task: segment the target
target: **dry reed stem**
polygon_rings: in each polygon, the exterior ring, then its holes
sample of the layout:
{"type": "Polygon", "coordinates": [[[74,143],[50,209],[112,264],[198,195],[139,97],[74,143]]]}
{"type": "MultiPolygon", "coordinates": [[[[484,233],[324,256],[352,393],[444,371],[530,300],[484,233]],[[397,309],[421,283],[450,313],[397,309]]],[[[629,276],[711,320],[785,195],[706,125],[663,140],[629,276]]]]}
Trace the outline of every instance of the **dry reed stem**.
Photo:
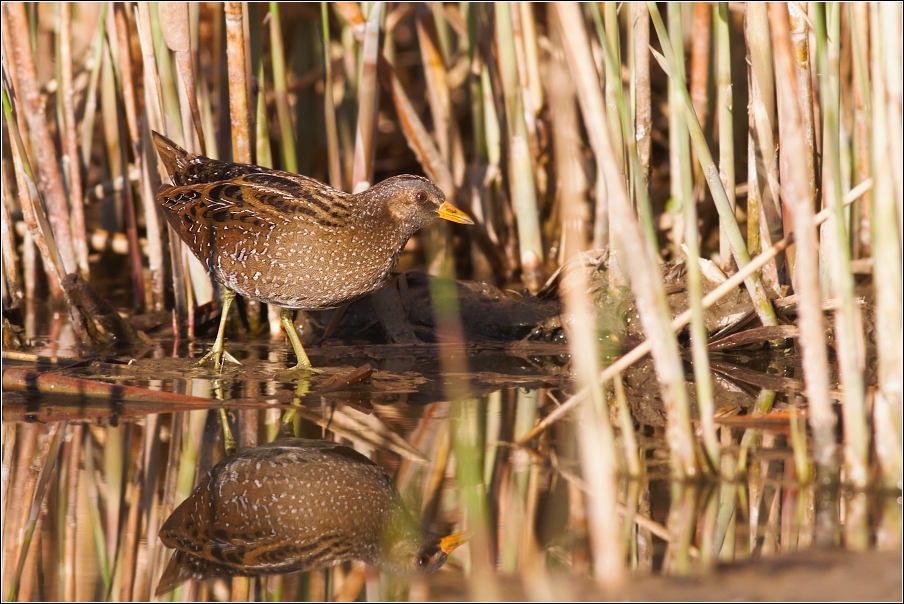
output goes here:
{"type": "Polygon", "coordinates": [[[902,342],[904,335],[902,320],[902,250],[901,246],[902,194],[899,167],[893,162],[901,160],[899,143],[894,140],[901,131],[902,97],[900,75],[895,73],[895,69],[901,70],[900,35],[895,36],[894,28],[902,26],[900,14],[876,5],[870,5],[872,133],[872,172],[875,183],[872,223],[873,232],[874,284],[876,304],[876,330],[882,336],[879,340],[878,385],[887,401],[900,411],[904,397],[904,384],[902,380],[902,342]]]}
{"type": "MultiPolygon", "coordinates": [[[[705,310],[730,293],[735,291],[748,275],[760,269],[794,242],[793,232],[756,257],[747,265],[703,297],[702,305],[705,310]]],[[[652,344],[648,338],[623,355],[599,374],[598,379],[601,383],[613,378],[639,360],[652,350],[652,344]]],[[[532,430],[517,441],[517,445],[523,445],[535,437],[585,399],[587,393],[582,390],[569,398],[537,424],[532,430]]],[[[872,180],[858,184],[845,196],[844,205],[850,205],[873,186],[872,180]]],[[[687,325],[691,318],[691,310],[689,309],[673,319],[669,327],[676,333],[687,325]]],[[[816,215],[812,222],[814,228],[829,218],[829,212],[825,210],[816,215]]]]}
{"type": "MultiPolygon", "coordinates": [[[[122,98],[128,130],[128,139],[132,145],[132,151],[137,155],[137,147],[140,137],[137,110],[137,103],[133,78],[134,68],[131,52],[131,33],[125,6],[121,3],[113,3],[114,24],[117,43],[116,49],[119,68],[119,91],[122,98]]],[[[128,167],[124,167],[124,172],[128,172],[128,167]]]]}
{"type": "Polygon", "coordinates": [[[357,87],[358,95],[357,99],[358,116],[355,131],[355,142],[352,175],[352,192],[357,193],[370,187],[373,183],[373,166],[376,147],[376,133],[379,107],[378,64],[382,57],[379,46],[380,24],[384,7],[384,2],[376,2],[371,7],[364,27],[361,56],[361,72],[357,87]]]}
{"type": "MultiPolygon", "coordinates": [[[[853,108],[854,136],[853,152],[856,165],[854,179],[855,183],[870,177],[870,137],[871,120],[869,102],[869,67],[867,46],[869,37],[869,25],[868,6],[864,3],[850,3],[849,20],[851,27],[853,108]]],[[[853,234],[853,258],[862,258],[870,256],[872,252],[872,239],[870,231],[871,195],[865,195],[856,207],[858,211],[853,212],[851,221],[853,234]]]]}
{"type": "MultiPolygon", "coordinates": [[[[699,122],[694,116],[690,96],[683,78],[677,76],[677,63],[663,22],[655,3],[648,3],[653,23],[662,44],[663,53],[661,65],[680,90],[684,102],[686,121],[693,146],[703,167],[703,171],[721,222],[725,227],[736,263],[740,267],[750,262],[745,241],[741,233],[711,153],[699,122]]],[[[775,313],[759,275],[753,275],[744,282],[758,317],[764,326],[772,326],[777,324],[775,313]]]]}
{"type": "Polygon", "coordinates": [[[23,510],[26,505],[30,506],[28,516],[22,517],[21,530],[15,531],[16,539],[17,555],[10,560],[16,562],[15,570],[9,578],[10,584],[9,591],[4,590],[4,596],[15,601],[19,596],[19,587],[22,587],[23,599],[38,598],[39,594],[29,595],[34,587],[21,578],[33,576],[37,580],[36,567],[40,541],[40,523],[47,510],[45,498],[49,481],[56,468],[56,464],[61,442],[59,436],[62,422],[51,423],[44,431],[43,441],[34,459],[23,458],[30,463],[22,490],[23,496],[19,501],[23,502],[23,510]],[[36,533],[38,538],[34,539],[36,533]]]}
{"type": "Polygon", "coordinates": [[[525,106],[531,108],[535,114],[539,115],[544,104],[544,95],[540,71],[540,65],[538,41],[533,3],[520,2],[516,4],[520,11],[520,18],[523,41],[527,81],[525,93],[529,98],[529,105],[526,100],[525,106]]]}
{"type": "Polygon", "coordinates": [[[60,15],[60,53],[61,91],[63,110],[64,165],[68,165],[68,191],[70,199],[71,223],[75,253],[81,275],[85,280],[89,278],[88,256],[80,159],[75,114],[75,92],[73,83],[72,30],[72,3],[64,2],[59,5],[60,15]]]}
{"type": "MultiPolygon", "coordinates": [[[[131,31],[125,6],[116,3],[113,11],[115,22],[120,70],[120,87],[128,125],[132,151],[140,178],[141,202],[144,209],[145,229],[147,233],[151,290],[151,306],[158,310],[163,308],[164,285],[163,262],[163,247],[161,241],[159,216],[157,212],[155,194],[159,181],[155,178],[153,183],[147,163],[151,152],[146,145],[141,146],[143,125],[139,125],[138,103],[133,74],[135,67],[131,51],[131,31]]],[[[129,243],[139,249],[129,251],[133,264],[133,271],[138,271],[141,264],[141,247],[137,239],[130,236],[129,243]]],[[[140,303],[142,308],[144,303],[144,280],[142,276],[141,298],[140,303]]],[[[130,196],[131,187],[126,187],[126,194],[127,203],[132,203],[130,196]]],[[[128,165],[124,160],[123,174],[129,170],[128,165]]],[[[141,122],[147,120],[143,113],[141,122]]],[[[152,83],[146,83],[145,88],[149,87],[152,83]]]]}
{"type": "MultiPolygon", "coordinates": [[[[113,5],[112,25],[108,19],[107,27],[115,29],[107,35],[115,34],[117,53],[112,62],[118,86],[117,92],[122,104],[117,103],[117,109],[124,110],[127,129],[122,126],[122,112],[118,111],[117,121],[120,137],[118,148],[120,152],[120,168],[123,175],[129,173],[129,150],[133,154],[141,172],[143,160],[140,150],[140,136],[138,123],[136,95],[133,80],[133,65],[131,53],[131,32],[127,21],[128,16],[122,3],[113,5]]],[[[138,224],[132,187],[123,187],[124,216],[126,223],[126,231],[129,241],[129,256],[131,263],[135,311],[142,312],[145,306],[145,289],[144,272],[138,235],[138,224]]],[[[162,298],[153,303],[162,305],[162,298]]],[[[150,200],[144,200],[146,210],[150,200]]],[[[155,216],[157,210],[151,206],[155,216]]]]}
{"type": "Polygon", "coordinates": [[[642,173],[644,186],[648,188],[650,177],[650,165],[652,138],[652,104],[651,99],[649,37],[649,12],[644,2],[637,2],[632,4],[632,11],[634,46],[634,68],[635,102],[634,107],[637,150],[642,173]]]}
{"type": "Polygon", "coordinates": [[[77,538],[77,513],[79,480],[82,449],[83,426],[77,423],[69,425],[69,441],[65,457],[67,465],[67,482],[66,503],[63,552],[64,576],[63,599],[68,602],[73,602],[77,600],[76,581],[79,565],[76,546],[77,538]]]}
{"type": "Polygon", "coordinates": [[[339,152],[339,142],[336,119],[336,108],[333,95],[334,83],[332,67],[332,49],[329,28],[329,14],[327,2],[321,2],[321,20],[322,48],[324,67],[324,112],[327,143],[328,171],[331,186],[339,190],[343,189],[342,169],[339,152]]]}
{"type": "MultiPolygon", "coordinates": [[[[565,301],[575,319],[576,330],[569,339],[574,359],[584,358],[577,367],[579,383],[596,392],[594,405],[582,405],[578,428],[580,456],[582,471],[587,486],[586,499],[589,535],[593,554],[594,576],[603,585],[616,585],[621,582],[624,571],[618,516],[614,512],[616,508],[616,452],[607,406],[603,398],[601,385],[595,382],[594,375],[597,366],[596,361],[592,310],[582,288],[574,287],[570,291],[578,294],[565,301]],[[584,297],[583,302],[576,300],[578,296],[584,297]]],[[[574,272],[583,276],[583,272],[578,267],[574,272]]]]}
{"type": "Polygon", "coordinates": [[[364,32],[366,24],[366,20],[358,3],[354,2],[336,2],[334,5],[336,9],[346,21],[351,28],[354,36],[358,41],[362,41],[364,36],[364,32]]]}
{"type": "Polygon", "coordinates": [[[7,187],[7,183],[3,182],[3,202],[0,206],[0,244],[2,246],[3,282],[4,293],[7,298],[5,304],[8,304],[7,308],[14,308],[19,307],[24,296],[24,292],[22,288],[22,281],[18,271],[18,256],[13,236],[14,230],[11,219],[7,200],[11,201],[13,198],[7,187]]]}
{"type": "MultiPolygon", "coordinates": [[[[438,43],[434,41],[425,25],[425,18],[416,20],[416,29],[420,48],[427,91],[427,98],[432,118],[434,135],[441,158],[452,174],[453,141],[459,138],[452,116],[452,108],[447,73],[438,43]]],[[[431,274],[447,278],[455,278],[455,271],[453,252],[451,246],[451,230],[445,221],[437,221],[427,227],[422,233],[426,251],[427,270],[431,274]]],[[[453,174],[452,189],[442,189],[448,198],[455,199],[457,187],[453,174]]]]}
{"type": "Polygon", "coordinates": [[[20,555],[23,543],[22,534],[26,520],[25,513],[25,505],[11,505],[10,502],[26,502],[30,496],[28,492],[28,468],[36,448],[40,427],[35,424],[25,424],[20,426],[12,425],[13,436],[5,440],[5,448],[10,447],[8,451],[4,450],[4,469],[10,472],[3,477],[6,482],[4,494],[3,535],[2,547],[3,551],[2,593],[5,599],[9,593],[16,563],[20,555]],[[12,456],[13,447],[18,447],[18,455],[12,456]],[[16,466],[10,467],[14,459],[16,466]]]}
{"type": "MultiPolygon", "coordinates": [[[[750,241],[766,240],[758,245],[751,243],[751,252],[768,247],[781,238],[783,233],[793,232],[790,212],[782,212],[779,189],[778,147],[775,141],[776,120],[772,51],[772,46],[765,4],[752,3],[747,6],[745,33],[748,48],[750,105],[748,111],[749,120],[748,141],[748,217],[751,229],[756,221],[760,229],[750,234],[750,241]],[[751,202],[755,202],[756,212],[751,202]]],[[[784,258],[780,256],[775,265],[763,271],[763,280],[774,293],[780,291],[780,280],[785,264],[784,258]]],[[[793,266],[793,250],[787,250],[786,254],[788,266],[793,266]]]]}
{"type": "Polygon", "coordinates": [[[531,5],[519,2],[512,4],[510,12],[516,71],[526,129],[527,140],[534,174],[540,193],[544,190],[546,186],[540,186],[540,182],[545,182],[545,173],[542,166],[538,160],[540,152],[537,136],[537,115],[539,107],[534,106],[534,98],[532,92],[531,73],[537,69],[537,65],[529,65],[527,55],[526,45],[536,41],[525,39],[525,26],[521,23],[526,10],[531,5]]]}
{"type": "Polygon", "coordinates": [[[187,2],[166,2],[158,5],[158,12],[163,38],[168,48],[174,52],[181,85],[180,91],[184,91],[184,95],[180,94],[180,102],[185,106],[181,113],[183,120],[183,134],[185,138],[186,149],[204,154],[209,153],[205,141],[196,94],[196,85],[189,27],[189,7],[187,2]],[[195,150],[192,141],[194,140],[190,133],[193,128],[198,137],[199,145],[195,150]]]}
{"type": "Polygon", "coordinates": [[[142,461],[140,456],[134,479],[126,486],[124,497],[129,506],[119,538],[121,545],[121,567],[120,600],[127,601],[136,599],[135,591],[137,550],[139,539],[139,526],[140,520],[139,513],[142,509],[141,500],[143,496],[140,482],[142,461]]]}
{"type": "Polygon", "coordinates": [[[900,453],[902,446],[901,432],[902,422],[901,409],[892,402],[888,400],[881,389],[877,389],[872,392],[872,418],[876,456],[878,462],[881,481],[887,489],[898,489],[904,479],[904,465],[900,453]]]}
{"type": "MultiPolygon", "coordinates": [[[[889,71],[895,62],[900,66],[900,55],[894,56],[895,44],[900,49],[900,37],[885,37],[895,29],[885,21],[894,17],[877,5],[870,5],[870,60],[872,115],[872,170],[874,181],[872,225],[873,233],[873,286],[876,298],[876,332],[883,335],[878,339],[879,359],[877,375],[880,394],[895,415],[895,427],[901,435],[901,410],[904,399],[904,385],[901,372],[904,335],[902,331],[901,238],[901,191],[900,184],[895,182],[900,170],[893,162],[902,158],[896,156],[891,133],[899,131],[890,130],[896,119],[900,121],[901,105],[900,83],[889,82],[889,71]]],[[[887,481],[889,466],[885,465],[883,469],[887,481]]],[[[896,26],[901,27],[899,15],[896,26]]]]}
{"type": "MultiPolygon", "coordinates": [[[[161,227],[160,216],[156,206],[156,193],[160,183],[160,171],[164,167],[156,161],[156,155],[150,142],[150,130],[165,132],[163,122],[162,93],[151,29],[150,7],[147,2],[139,2],[136,8],[135,21],[142,53],[143,79],[142,85],[144,109],[140,138],[137,142],[138,152],[136,158],[140,168],[139,179],[146,226],[148,265],[151,290],[151,305],[154,310],[163,310],[166,279],[164,265],[164,237],[161,227]],[[157,170],[152,169],[157,164],[157,170]]],[[[178,316],[184,316],[184,281],[175,288],[176,308],[178,316]]]]}
{"type": "Polygon", "coordinates": [[[250,164],[252,160],[250,140],[249,112],[246,77],[246,65],[242,6],[242,2],[227,2],[225,6],[226,28],[227,65],[229,81],[229,97],[230,119],[232,141],[233,161],[250,164]]]}
{"type": "MultiPolygon", "coordinates": [[[[51,250],[50,244],[52,240],[45,239],[45,233],[39,219],[38,209],[32,196],[18,139],[16,126],[12,120],[8,120],[9,131],[14,134],[10,147],[14,169],[19,206],[21,208],[27,229],[44,262],[44,270],[48,277],[48,283],[52,294],[58,297],[62,295],[61,281],[62,277],[60,273],[63,269],[58,264],[56,257],[51,250]]],[[[53,237],[53,232],[46,233],[47,237],[53,237]]],[[[26,278],[30,275],[26,271],[26,278]]],[[[27,244],[26,251],[30,248],[27,244]]],[[[26,286],[26,292],[30,289],[26,286]]]]}
{"type": "MultiPolygon", "coordinates": [[[[904,76],[902,76],[902,64],[904,60],[902,53],[902,27],[904,27],[904,17],[901,5],[879,5],[882,16],[881,38],[887,60],[885,62],[885,82],[888,96],[887,117],[889,132],[901,134],[904,118],[904,76]]],[[[894,201],[897,211],[899,237],[904,231],[904,164],[904,141],[901,136],[890,136],[889,147],[895,191],[894,201]]]]}
{"type": "MultiPolygon", "coordinates": [[[[788,13],[790,18],[791,40],[796,80],[795,86],[797,95],[800,100],[801,116],[805,136],[807,153],[805,157],[806,175],[809,185],[809,189],[815,197],[817,189],[816,158],[817,153],[816,130],[813,107],[814,101],[812,86],[812,73],[810,64],[809,43],[811,29],[808,25],[808,16],[802,12],[804,7],[795,3],[788,3],[788,13]]],[[[785,233],[790,232],[794,224],[785,220],[785,233]]],[[[789,176],[782,170],[780,180],[785,181],[789,176]]],[[[781,111],[781,103],[779,103],[779,123],[783,118],[781,111]]],[[[788,165],[783,163],[779,170],[785,169],[788,165]]]]}
{"type": "Polygon", "coordinates": [[[88,165],[91,157],[94,131],[94,124],[97,108],[98,82],[103,60],[103,52],[105,44],[104,32],[109,4],[103,2],[93,40],[93,55],[90,60],[91,68],[88,85],[85,91],[86,96],[81,125],[81,161],[83,165],[88,165]]]}
{"type": "MultiPolygon", "coordinates": [[[[561,28],[569,34],[563,37],[563,45],[575,87],[590,145],[595,157],[597,170],[593,244],[594,248],[600,249],[610,244],[611,233],[624,227],[613,219],[615,213],[610,206],[611,189],[617,186],[615,182],[609,183],[603,176],[603,163],[610,150],[605,147],[608,142],[608,127],[602,90],[590,50],[590,43],[584,27],[583,19],[577,6],[555,4],[552,9],[561,23],[561,28]]],[[[617,255],[610,268],[610,284],[614,286],[624,285],[622,261],[617,255]]]]}
{"type": "MultiPolygon", "coordinates": [[[[149,2],[138,2],[136,8],[137,12],[136,23],[142,55],[142,62],[144,70],[144,78],[143,85],[145,104],[145,118],[150,129],[165,133],[166,131],[164,119],[163,96],[162,86],[157,65],[157,58],[153,38],[150,7],[149,2]]],[[[165,171],[161,165],[161,170],[165,171]]]]}
{"type": "Polygon", "coordinates": [[[71,233],[69,207],[54,143],[49,130],[45,104],[42,100],[35,62],[28,34],[29,29],[24,2],[12,2],[4,5],[8,23],[4,36],[12,46],[12,57],[17,77],[17,90],[19,103],[27,121],[37,169],[41,184],[51,226],[59,255],[62,270],[67,274],[79,270],[71,233]]]}
{"type": "Polygon", "coordinates": [[[379,71],[384,87],[388,88],[391,92],[395,110],[408,145],[415,155],[428,177],[436,183],[442,191],[454,190],[454,180],[448,166],[444,161],[440,153],[423,123],[420,119],[392,66],[385,59],[381,59],[379,71]]]}
{"type": "MultiPolygon", "coordinates": [[[[415,25],[422,59],[427,99],[430,109],[433,122],[433,130],[439,152],[446,164],[450,164],[451,142],[451,104],[445,66],[437,45],[429,34],[425,24],[426,16],[417,19],[415,25]]],[[[447,191],[448,195],[454,197],[453,191],[447,191]]]]}
{"type": "MultiPolygon", "coordinates": [[[[429,446],[433,453],[427,451],[428,457],[432,459],[424,486],[421,494],[422,501],[420,518],[423,526],[435,526],[443,495],[443,489],[449,461],[452,455],[451,431],[448,422],[444,422],[438,433],[434,433],[430,443],[424,442],[418,449],[423,451],[425,446],[429,446]]],[[[403,485],[397,481],[397,487],[401,490],[403,485]]]]}
{"type": "Polygon", "coordinates": [[[794,216],[796,249],[795,284],[800,297],[799,310],[799,322],[806,389],[809,406],[809,422],[814,436],[814,458],[821,474],[826,478],[836,477],[837,471],[836,446],[834,434],[835,419],[828,393],[829,370],[824,330],[824,319],[820,304],[820,288],[818,278],[818,246],[812,206],[813,192],[810,188],[806,165],[807,152],[805,126],[795,88],[796,77],[787,10],[783,5],[770,5],[768,14],[773,37],[777,89],[781,115],[782,164],[788,167],[783,172],[783,198],[790,207],[794,216]]]}
{"type": "Polygon", "coordinates": [[[576,134],[580,129],[576,102],[575,87],[572,79],[568,75],[568,66],[561,44],[558,26],[551,33],[553,45],[545,79],[548,89],[550,115],[556,126],[552,131],[552,139],[556,180],[556,203],[560,209],[561,225],[561,238],[559,264],[563,266],[570,257],[587,247],[583,235],[590,227],[588,190],[589,186],[585,172],[581,167],[582,155],[581,141],[576,134]],[[577,242],[571,240],[575,237],[579,238],[577,242]]]}
{"type": "MultiPolygon", "coordinates": [[[[694,6],[692,26],[693,35],[691,45],[690,74],[690,95],[696,116],[700,123],[705,127],[708,121],[710,106],[710,67],[712,60],[712,43],[713,43],[711,6],[704,2],[696,2],[694,6]]],[[[731,183],[728,187],[733,188],[733,183],[731,183]]]]}
{"type": "MultiPolygon", "coordinates": [[[[628,198],[623,174],[614,158],[605,117],[605,110],[600,102],[602,127],[598,131],[602,163],[601,177],[606,181],[613,221],[619,228],[613,232],[616,253],[622,257],[619,261],[632,276],[632,290],[636,299],[643,326],[649,340],[656,343],[654,347],[654,360],[668,417],[667,438],[672,456],[674,473],[686,476],[696,475],[696,465],[681,363],[675,336],[668,330],[668,312],[663,285],[659,278],[655,260],[651,256],[650,242],[646,241],[628,198]]],[[[578,48],[586,47],[579,42],[587,40],[582,27],[577,34],[568,25],[580,22],[577,6],[557,4],[558,15],[565,15],[562,24],[568,32],[566,50],[570,64],[574,65],[578,48]]],[[[580,96],[580,84],[576,81],[580,96]]]]}
{"type": "Polygon", "coordinates": [[[696,485],[692,483],[687,484],[673,483],[670,489],[671,495],[668,515],[666,523],[671,539],[670,538],[663,562],[663,573],[671,575],[687,575],[690,570],[690,551],[694,534],[694,516],[693,512],[696,498],[696,485]]]}

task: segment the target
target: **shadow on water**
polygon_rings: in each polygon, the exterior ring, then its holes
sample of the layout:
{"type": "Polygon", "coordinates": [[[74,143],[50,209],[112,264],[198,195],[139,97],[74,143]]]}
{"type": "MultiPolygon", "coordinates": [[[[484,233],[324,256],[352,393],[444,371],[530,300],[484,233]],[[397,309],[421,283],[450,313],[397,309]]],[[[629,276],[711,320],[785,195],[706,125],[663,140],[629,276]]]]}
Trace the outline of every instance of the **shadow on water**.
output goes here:
{"type": "Polygon", "coordinates": [[[185,358],[189,351],[162,341],[137,357],[100,356],[75,363],[49,360],[4,362],[4,593],[22,599],[153,599],[171,552],[166,546],[181,543],[188,570],[177,576],[222,576],[173,586],[173,599],[284,599],[469,598],[772,599],[890,599],[900,594],[901,507],[896,493],[852,492],[799,482],[798,367],[793,355],[771,354],[713,356],[714,380],[723,464],[733,464],[734,481],[670,482],[664,420],[654,371],[642,362],[622,377],[644,474],[629,480],[625,466],[619,484],[620,541],[626,565],[637,577],[604,592],[587,578],[592,559],[574,423],[558,422],[530,447],[515,447],[515,441],[571,393],[567,349],[560,345],[472,346],[445,352],[468,359],[466,375],[443,373],[437,346],[328,346],[308,351],[322,373],[299,377],[285,374],[284,343],[229,344],[242,363],[217,375],[185,358]],[[326,496],[309,507],[342,516],[330,477],[363,488],[370,513],[378,508],[368,482],[387,485],[376,494],[420,515],[423,534],[445,535],[468,529],[473,540],[451,553],[442,569],[429,576],[380,572],[360,560],[379,565],[387,542],[363,533],[368,521],[361,515],[350,537],[327,527],[319,538],[292,536],[299,525],[313,531],[297,509],[277,525],[254,524],[262,509],[314,481],[312,473],[269,474],[257,455],[274,447],[247,448],[289,436],[342,441],[362,463],[341,470],[322,463],[324,486],[303,487],[304,497],[326,496]],[[209,469],[233,481],[264,485],[264,500],[247,488],[227,516],[221,510],[194,516],[172,511],[200,497],[209,469]],[[472,454],[487,529],[467,525],[460,447],[471,430],[478,436],[472,454]],[[224,417],[241,448],[238,458],[224,455],[224,417]],[[218,563],[211,572],[199,571],[201,556],[218,563]],[[256,460],[242,476],[233,460],[256,460]],[[499,574],[479,568],[484,559],[495,560],[499,574]],[[302,562],[281,564],[286,551],[294,551],[302,562]],[[671,576],[699,577],[675,583],[671,576]],[[258,575],[250,579],[222,575],[258,575]]]}

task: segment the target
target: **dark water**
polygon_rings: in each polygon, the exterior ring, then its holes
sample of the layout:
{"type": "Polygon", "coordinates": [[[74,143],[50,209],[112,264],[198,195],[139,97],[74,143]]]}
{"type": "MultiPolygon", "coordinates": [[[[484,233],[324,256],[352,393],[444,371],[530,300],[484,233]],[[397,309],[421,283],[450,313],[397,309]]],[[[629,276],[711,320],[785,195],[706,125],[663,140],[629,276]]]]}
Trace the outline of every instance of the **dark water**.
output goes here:
{"type": "Polygon", "coordinates": [[[212,466],[224,458],[224,418],[240,448],[270,442],[287,434],[340,441],[375,462],[397,486],[405,507],[419,517],[422,528],[444,534],[469,530],[472,541],[452,552],[443,568],[430,576],[395,576],[355,561],[319,571],[243,579],[216,578],[182,584],[171,596],[176,599],[323,599],[326,590],[332,599],[582,598],[659,599],[665,598],[804,599],[890,599],[900,596],[901,507],[900,492],[855,492],[799,481],[788,411],[795,407],[798,371],[793,360],[723,358],[715,379],[723,463],[733,467],[735,481],[670,482],[662,411],[652,370],[643,364],[623,377],[645,475],[629,480],[623,463],[616,488],[623,572],[594,581],[593,550],[575,420],[560,421],[525,448],[511,444],[571,394],[568,359],[563,346],[353,346],[308,349],[312,362],[324,372],[305,378],[285,374],[287,345],[279,340],[228,346],[244,363],[218,376],[184,358],[204,354],[169,342],[156,343],[135,354],[98,356],[76,364],[48,361],[52,348],[37,346],[41,362],[4,360],[3,453],[4,595],[24,600],[152,598],[170,553],[157,536],[160,527],[212,466]],[[771,424],[746,420],[766,387],[781,390],[772,403],[771,424]],[[96,381],[116,385],[104,392],[86,389],[96,381]],[[668,579],[677,575],[698,577],[678,584],[668,579]],[[718,564],[744,563],[710,574],[718,564]],[[843,579],[856,571],[857,582],[843,579]]]}

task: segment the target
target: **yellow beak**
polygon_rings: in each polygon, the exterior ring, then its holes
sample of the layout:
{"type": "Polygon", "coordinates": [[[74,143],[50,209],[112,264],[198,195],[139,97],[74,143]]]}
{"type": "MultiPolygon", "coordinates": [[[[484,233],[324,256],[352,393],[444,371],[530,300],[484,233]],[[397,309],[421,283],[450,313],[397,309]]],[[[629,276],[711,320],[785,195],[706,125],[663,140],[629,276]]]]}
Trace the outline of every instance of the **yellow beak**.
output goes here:
{"type": "Polygon", "coordinates": [[[447,201],[444,201],[438,210],[437,213],[439,217],[452,222],[469,225],[474,225],[473,221],[463,212],[452,205],[447,201]]]}
{"type": "Polygon", "coordinates": [[[449,554],[456,548],[466,542],[468,537],[466,533],[460,532],[444,537],[440,542],[440,547],[444,553],[449,554]]]}

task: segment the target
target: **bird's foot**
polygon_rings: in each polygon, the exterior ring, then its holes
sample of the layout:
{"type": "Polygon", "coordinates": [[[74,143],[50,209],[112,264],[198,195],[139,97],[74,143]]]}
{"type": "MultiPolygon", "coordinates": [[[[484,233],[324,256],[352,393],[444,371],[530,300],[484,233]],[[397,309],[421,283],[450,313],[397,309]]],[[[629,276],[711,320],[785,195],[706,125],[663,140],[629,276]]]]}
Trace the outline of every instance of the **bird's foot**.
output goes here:
{"type": "Polygon", "coordinates": [[[224,360],[239,365],[243,364],[221,347],[214,346],[214,347],[198,361],[197,365],[204,365],[211,361],[213,361],[215,371],[220,372],[222,371],[224,360]]]}
{"type": "Polygon", "coordinates": [[[322,370],[314,368],[309,364],[306,365],[299,362],[295,365],[285,370],[286,373],[305,374],[318,374],[322,373],[322,370]]]}

